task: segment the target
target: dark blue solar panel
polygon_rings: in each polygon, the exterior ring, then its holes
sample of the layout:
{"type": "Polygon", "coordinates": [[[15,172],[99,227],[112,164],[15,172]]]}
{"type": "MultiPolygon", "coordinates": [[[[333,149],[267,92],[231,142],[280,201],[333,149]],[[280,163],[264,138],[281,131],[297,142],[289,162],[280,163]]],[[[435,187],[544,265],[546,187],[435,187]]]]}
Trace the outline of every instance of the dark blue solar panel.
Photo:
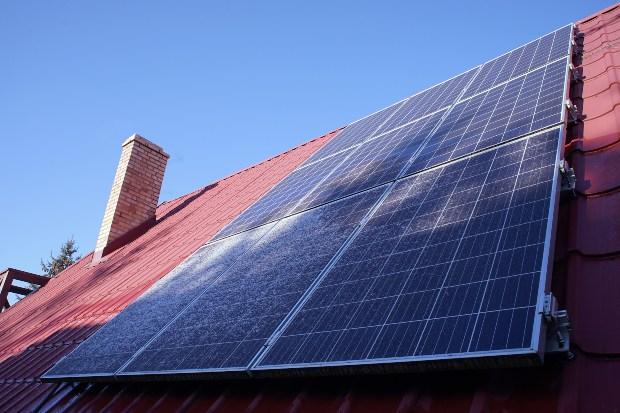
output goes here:
{"type": "Polygon", "coordinates": [[[480,71],[476,76],[467,90],[464,97],[469,97],[486,90],[492,87],[508,80],[524,74],[555,60],[568,55],[572,26],[566,26],[545,36],[516,49],[484,64],[480,71]]]}
{"type": "Polygon", "coordinates": [[[516,79],[468,99],[457,104],[435,132],[429,139],[412,164],[409,173],[421,170],[518,137],[524,134],[562,122],[563,105],[566,69],[566,61],[562,60],[529,73],[525,76],[516,79]]]}
{"type": "Polygon", "coordinates": [[[309,158],[303,165],[307,165],[318,160],[332,155],[340,151],[344,150],[361,143],[376,134],[377,129],[391,116],[394,114],[403,103],[403,100],[349,125],[309,158]]]}
{"type": "Polygon", "coordinates": [[[434,86],[358,121],[348,126],[334,138],[304,163],[306,165],[361,143],[373,137],[448,107],[454,103],[457,98],[475,74],[478,67],[467,72],[434,86]]]}
{"type": "Polygon", "coordinates": [[[431,131],[439,122],[444,112],[444,110],[403,127],[371,140],[357,147],[329,176],[298,204],[295,210],[300,211],[394,180],[431,131]]]}
{"type": "Polygon", "coordinates": [[[52,368],[46,375],[113,375],[130,357],[150,340],[171,320],[176,316],[210,285],[271,228],[270,224],[203,247],[153,286],[145,293],[52,368]]]}
{"type": "Polygon", "coordinates": [[[406,124],[412,121],[434,112],[448,107],[453,104],[472,78],[477,73],[478,67],[431,88],[417,94],[408,99],[396,113],[381,126],[377,132],[379,134],[406,124]]]}
{"type": "Polygon", "coordinates": [[[143,350],[137,354],[121,373],[131,374],[149,372],[245,368],[275,329],[324,268],[381,195],[385,188],[377,188],[337,202],[283,219],[195,300],[143,350]]]}
{"type": "Polygon", "coordinates": [[[258,366],[266,368],[340,365],[348,363],[411,361],[428,358],[471,357],[490,352],[536,352],[533,327],[541,289],[541,277],[546,277],[543,256],[549,231],[548,215],[552,199],[556,196],[552,191],[561,134],[558,129],[503,146],[399,181],[371,218],[268,351],[258,366]]]}
{"type": "Polygon", "coordinates": [[[220,231],[214,239],[219,239],[281,218],[291,213],[294,206],[306,195],[340,163],[350,154],[345,152],[333,156],[296,170],[290,174],[256,202],[242,213],[232,222],[220,231]]]}

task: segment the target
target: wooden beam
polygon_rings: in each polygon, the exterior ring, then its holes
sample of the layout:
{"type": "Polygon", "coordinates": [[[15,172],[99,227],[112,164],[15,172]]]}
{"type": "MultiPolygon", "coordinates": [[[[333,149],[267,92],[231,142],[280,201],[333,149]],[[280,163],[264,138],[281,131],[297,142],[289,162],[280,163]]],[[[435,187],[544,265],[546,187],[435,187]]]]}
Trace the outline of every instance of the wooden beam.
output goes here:
{"type": "Polygon", "coordinates": [[[9,307],[8,299],[8,294],[10,290],[12,283],[12,278],[8,269],[0,273],[0,307],[4,309],[9,307]]]}
{"type": "Polygon", "coordinates": [[[13,293],[26,296],[34,291],[29,288],[17,285],[13,285],[14,280],[25,282],[42,286],[46,285],[50,281],[48,277],[43,276],[12,268],[8,268],[0,273],[0,312],[10,307],[8,300],[8,294],[13,293]]]}
{"type": "Polygon", "coordinates": [[[14,279],[30,283],[39,285],[41,286],[46,285],[50,278],[48,277],[12,268],[8,268],[7,271],[11,274],[14,279]]]}
{"type": "Polygon", "coordinates": [[[25,296],[30,294],[31,293],[35,291],[29,288],[15,285],[12,285],[10,288],[10,292],[13,293],[23,295],[25,296]]]}

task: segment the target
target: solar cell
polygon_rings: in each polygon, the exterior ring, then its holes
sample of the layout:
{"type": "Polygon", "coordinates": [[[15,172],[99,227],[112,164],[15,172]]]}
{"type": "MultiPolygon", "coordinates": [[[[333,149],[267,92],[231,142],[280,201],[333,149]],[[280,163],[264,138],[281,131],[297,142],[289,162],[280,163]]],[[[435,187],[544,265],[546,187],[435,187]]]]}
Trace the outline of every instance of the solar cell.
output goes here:
{"type": "Polygon", "coordinates": [[[460,102],[456,105],[439,127],[430,137],[413,162],[408,173],[416,172],[440,163],[513,139],[530,132],[562,122],[566,68],[567,60],[560,60],[488,91],[460,102]]]}
{"type": "Polygon", "coordinates": [[[536,353],[534,319],[546,273],[543,256],[550,232],[549,210],[555,196],[553,183],[557,178],[556,164],[561,134],[557,129],[518,141],[400,180],[334,266],[326,275],[260,361],[259,368],[265,369],[421,360],[431,358],[477,357],[481,355],[526,352],[536,353]]]}

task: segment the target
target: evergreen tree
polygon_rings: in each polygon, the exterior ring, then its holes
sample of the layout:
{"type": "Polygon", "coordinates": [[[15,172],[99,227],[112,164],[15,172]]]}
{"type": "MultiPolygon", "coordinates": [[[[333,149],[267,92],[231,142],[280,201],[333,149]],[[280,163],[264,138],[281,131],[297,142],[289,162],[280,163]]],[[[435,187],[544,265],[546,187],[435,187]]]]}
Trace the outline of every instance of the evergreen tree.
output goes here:
{"type": "Polygon", "coordinates": [[[62,245],[59,254],[55,257],[50,251],[50,258],[47,262],[41,261],[41,267],[44,274],[49,277],[52,277],[59,273],[81,258],[80,256],[73,256],[78,252],[78,248],[73,238],[70,238],[62,245]]]}
{"type": "MultiPolygon", "coordinates": [[[[40,263],[44,276],[53,277],[80,259],[82,256],[73,256],[78,252],[78,248],[73,238],[70,238],[62,245],[57,256],[54,256],[50,251],[50,259],[45,262],[41,259],[40,263]]],[[[40,286],[36,284],[29,283],[28,288],[34,291],[38,289],[40,286]]],[[[16,299],[19,301],[24,297],[18,295],[16,299]]]]}

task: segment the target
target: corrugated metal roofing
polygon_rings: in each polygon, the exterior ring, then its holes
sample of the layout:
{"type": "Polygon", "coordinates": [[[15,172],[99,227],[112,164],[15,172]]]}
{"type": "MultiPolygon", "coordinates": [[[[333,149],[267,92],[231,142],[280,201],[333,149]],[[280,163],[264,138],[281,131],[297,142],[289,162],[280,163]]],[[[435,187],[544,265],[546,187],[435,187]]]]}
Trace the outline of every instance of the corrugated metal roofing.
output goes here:
{"type": "Polygon", "coordinates": [[[89,255],[31,296],[0,316],[0,395],[0,411],[87,411],[328,412],[455,412],[574,411],[591,412],[620,411],[620,394],[617,390],[620,371],[620,227],[620,73],[620,8],[617,4],[577,23],[584,49],[582,60],[575,62],[585,79],[572,90],[572,98],[585,118],[571,129],[566,154],[577,174],[577,197],[561,205],[552,289],[568,309],[572,321],[573,361],[549,360],[543,367],[535,368],[336,378],[225,382],[110,384],[41,384],[38,379],[40,374],[215,233],[225,223],[331,137],[327,136],[159,207],[158,224],[142,237],[110,255],[102,264],[89,269],[89,255]]]}

